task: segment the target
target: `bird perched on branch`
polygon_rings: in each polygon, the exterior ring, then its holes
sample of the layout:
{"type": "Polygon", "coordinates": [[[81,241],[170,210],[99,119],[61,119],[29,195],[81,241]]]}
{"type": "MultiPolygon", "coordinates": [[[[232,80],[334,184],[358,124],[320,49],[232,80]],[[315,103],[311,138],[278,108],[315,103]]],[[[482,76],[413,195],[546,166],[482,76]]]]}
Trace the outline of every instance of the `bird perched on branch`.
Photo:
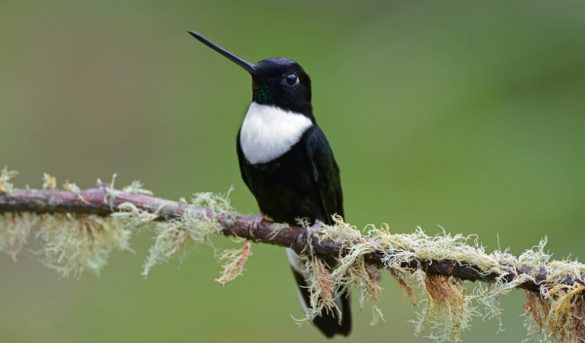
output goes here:
{"type": "MultiPolygon", "coordinates": [[[[342,193],[338,166],[326,137],[315,121],[311,100],[311,82],[309,76],[297,62],[284,58],[269,58],[253,64],[222,48],[198,33],[189,31],[192,36],[246,70],[252,77],[253,98],[237,136],[237,152],[242,178],[255,197],[261,212],[276,221],[296,225],[298,218],[307,218],[314,223],[321,222],[332,225],[332,215],[344,216],[342,193]]],[[[351,330],[351,319],[349,294],[336,291],[335,300],[337,311],[323,311],[312,320],[324,335],[332,337],[338,334],[347,336],[351,330]]],[[[297,285],[299,297],[305,313],[309,313],[311,304],[309,291],[310,281],[302,261],[294,251],[287,249],[287,253],[297,285]]]]}

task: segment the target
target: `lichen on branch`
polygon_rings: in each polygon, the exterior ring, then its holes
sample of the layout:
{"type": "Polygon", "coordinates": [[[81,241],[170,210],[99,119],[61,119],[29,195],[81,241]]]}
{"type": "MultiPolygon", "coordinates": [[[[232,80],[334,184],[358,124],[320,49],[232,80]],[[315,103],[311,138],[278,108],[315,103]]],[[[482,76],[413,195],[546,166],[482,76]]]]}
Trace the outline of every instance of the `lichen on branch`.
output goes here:
{"type": "Polygon", "coordinates": [[[585,315],[585,265],[576,261],[554,260],[545,251],[546,240],[518,256],[502,251],[486,252],[475,236],[452,235],[445,232],[430,237],[421,228],[409,234],[392,233],[387,227],[369,225],[362,231],[335,216],[333,225],[321,225],[316,232],[300,226],[289,226],[236,213],[229,204],[229,194],[198,193],[189,201],[172,201],[155,197],[139,183],[117,190],[112,182],[108,184],[99,182],[96,187],[84,190],[71,183],[65,183],[60,190],[55,178],[45,173],[42,189],[17,189],[10,181],[17,174],[6,169],[0,171],[0,250],[15,260],[30,240],[37,240],[41,247],[38,254],[45,265],[56,270],[63,276],[79,277],[85,269],[98,273],[105,265],[109,255],[113,250],[130,251],[130,238],[138,232],[148,230],[155,233],[154,241],[144,265],[143,276],[147,275],[154,266],[185,255],[194,245],[211,243],[214,236],[233,236],[243,239],[243,247],[216,253],[223,262],[223,271],[217,281],[223,285],[233,280],[244,271],[246,262],[252,254],[250,242],[271,244],[291,248],[305,259],[308,271],[312,278],[311,286],[313,314],[323,309],[336,311],[333,290],[357,288],[360,304],[370,301],[375,322],[384,319],[377,303],[381,290],[379,269],[388,270],[419,310],[414,331],[438,341],[458,341],[474,316],[498,317],[500,310],[498,304],[499,297],[515,289],[525,289],[528,337],[540,341],[583,342],[585,338],[585,326],[582,321],[585,315]],[[335,268],[325,267],[322,258],[338,260],[335,268]],[[466,281],[479,281],[486,285],[476,284],[466,287],[466,281]]]}

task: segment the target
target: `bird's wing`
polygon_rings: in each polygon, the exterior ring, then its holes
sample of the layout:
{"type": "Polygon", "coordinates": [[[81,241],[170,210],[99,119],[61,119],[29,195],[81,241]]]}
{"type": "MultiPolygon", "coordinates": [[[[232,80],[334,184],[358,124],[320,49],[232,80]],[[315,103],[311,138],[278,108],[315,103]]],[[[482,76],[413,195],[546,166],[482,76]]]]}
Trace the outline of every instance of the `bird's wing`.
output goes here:
{"type": "Polygon", "coordinates": [[[332,215],[336,214],[344,217],[342,188],[341,187],[339,167],[336,162],[330,146],[324,134],[320,128],[315,125],[306,135],[306,147],[312,171],[312,176],[318,190],[324,214],[324,220],[326,224],[332,224],[332,215]]]}
{"type": "MultiPolygon", "coordinates": [[[[311,167],[311,174],[318,192],[323,212],[323,221],[327,224],[332,224],[332,216],[336,214],[344,217],[342,188],[341,186],[339,169],[330,146],[322,130],[316,124],[304,135],[306,151],[311,167]]],[[[341,318],[336,311],[330,312],[325,310],[318,316],[314,318],[313,322],[328,338],[340,333],[345,336],[349,335],[352,326],[349,289],[344,292],[336,288],[334,292],[337,306],[341,313],[341,318]]],[[[311,283],[303,272],[304,268],[298,268],[295,259],[296,254],[292,251],[288,250],[289,261],[292,266],[301,299],[301,303],[305,309],[310,302],[310,294],[306,286],[311,283]]],[[[326,262],[331,265],[332,261],[326,262]]]]}
{"type": "Polygon", "coordinates": [[[248,176],[244,167],[248,162],[246,161],[240,142],[240,138],[241,130],[239,130],[237,136],[237,145],[236,143],[237,148],[237,152],[241,176],[243,180],[249,189],[251,189],[251,180],[249,176],[248,176]]]}

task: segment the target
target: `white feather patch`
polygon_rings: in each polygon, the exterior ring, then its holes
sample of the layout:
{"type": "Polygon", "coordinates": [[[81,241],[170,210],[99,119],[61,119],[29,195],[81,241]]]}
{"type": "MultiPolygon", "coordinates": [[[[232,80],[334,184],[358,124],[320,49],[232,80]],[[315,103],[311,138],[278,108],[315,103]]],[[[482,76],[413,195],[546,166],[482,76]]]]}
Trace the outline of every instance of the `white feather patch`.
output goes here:
{"type": "Polygon", "coordinates": [[[306,278],[307,277],[306,273],[305,268],[299,256],[292,249],[288,248],[286,248],[287,257],[290,264],[295,271],[302,275],[306,278]]]}
{"type": "MultiPolygon", "coordinates": [[[[292,249],[286,248],[287,257],[290,264],[294,270],[303,276],[306,282],[308,282],[306,272],[304,267],[300,258],[292,249]]],[[[309,305],[305,301],[298,286],[296,288],[298,297],[300,301],[303,311],[307,316],[310,310],[309,305]]]]}
{"type": "Polygon", "coordinates": [[[284,110],[275,106],[263,105],[252,102],[243,122],[240,134],[240,143],[246,160],[252,164],[256,164],[269,162],[281,156],[288,151],[295,144],[299,141],[305,131],[312,126],[311,120],[307,117],[299,113],[284,110]]]}

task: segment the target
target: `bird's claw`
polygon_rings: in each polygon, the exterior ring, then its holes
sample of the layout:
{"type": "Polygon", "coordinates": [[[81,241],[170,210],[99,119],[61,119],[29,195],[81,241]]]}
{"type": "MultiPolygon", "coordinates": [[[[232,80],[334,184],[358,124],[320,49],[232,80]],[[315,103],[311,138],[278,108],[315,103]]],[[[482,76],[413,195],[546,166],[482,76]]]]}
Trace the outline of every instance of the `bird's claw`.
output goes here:
{"type": "Polygon", "coordinates": [[[249,222],[249,227],[253,229],[258,229],[261,223],[264,219],[264,214],[261,212],[258,213],[258,214],[252,217],[251,218],[249,222]]]}
{"type": "Polygon", "coordinates": [[[316,220],[315,223],[310,226],[306,228],[307,232],[309,235],[313,235],[317,233],[319,230],[321,226],[321,222],[318,220],[316,220]]]}

